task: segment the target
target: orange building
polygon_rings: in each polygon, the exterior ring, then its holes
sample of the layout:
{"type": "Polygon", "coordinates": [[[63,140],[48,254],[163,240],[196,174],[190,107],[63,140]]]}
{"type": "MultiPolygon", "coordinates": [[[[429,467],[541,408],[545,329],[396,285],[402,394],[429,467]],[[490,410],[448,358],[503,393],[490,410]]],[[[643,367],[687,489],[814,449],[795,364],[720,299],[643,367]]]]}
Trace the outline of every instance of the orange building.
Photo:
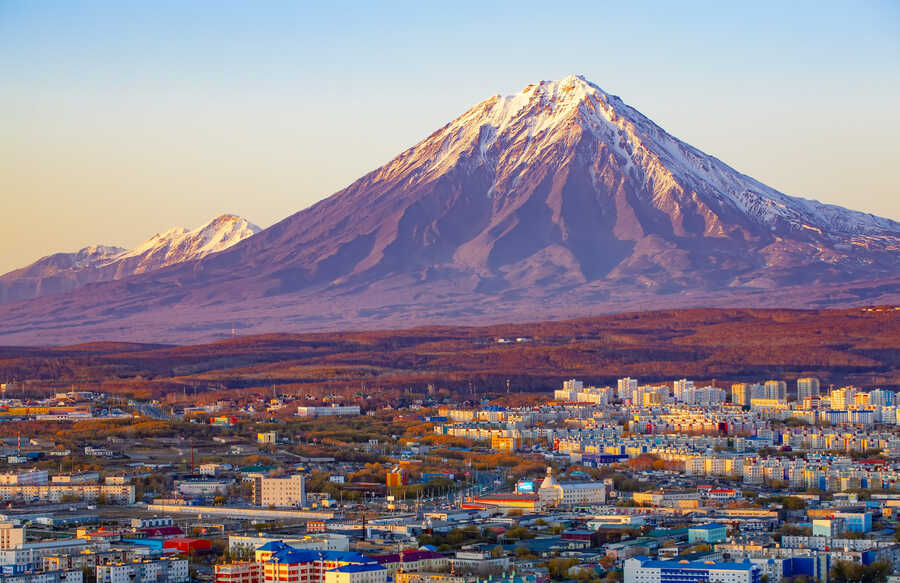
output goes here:
{"type": "Polygon", "coordinates": [[[406,471],[398,466],[386,473],[386,485],[390,488],[403,486],[407,484],[407,478],[406,471]]]}

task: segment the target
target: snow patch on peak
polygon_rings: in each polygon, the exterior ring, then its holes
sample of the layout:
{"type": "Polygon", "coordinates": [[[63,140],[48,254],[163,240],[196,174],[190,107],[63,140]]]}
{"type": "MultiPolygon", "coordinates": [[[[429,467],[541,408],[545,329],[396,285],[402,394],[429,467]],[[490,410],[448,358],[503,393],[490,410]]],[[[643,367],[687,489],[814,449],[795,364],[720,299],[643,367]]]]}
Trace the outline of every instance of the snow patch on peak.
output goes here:
{"type": "Polygon", "coordinates": [[[90,283],[120,279],[133,275],[147,272],[192,259],[196,259],[224,250],[261,231],[259,227],[236,215],[224,214],[193,230],[177,227],[155,235],[133,249],[101,245],[93,245],[72,253],[59,253],[42,258],[30,265],[0,276],[0,303],[62,293],[90,283]]]}
{"type": "Polygon", "coordinates": [[[142,273],[184,261],[201,257],[224,250],[241,241],[261,231],[260,227],[239,216],[228,214],[224,214],[190,231],[182,227],[176,227],[164,233],[155,235],[140,245],[113,258],[110,263],[126,261],[138,263],[131,272],[142,273]]]}

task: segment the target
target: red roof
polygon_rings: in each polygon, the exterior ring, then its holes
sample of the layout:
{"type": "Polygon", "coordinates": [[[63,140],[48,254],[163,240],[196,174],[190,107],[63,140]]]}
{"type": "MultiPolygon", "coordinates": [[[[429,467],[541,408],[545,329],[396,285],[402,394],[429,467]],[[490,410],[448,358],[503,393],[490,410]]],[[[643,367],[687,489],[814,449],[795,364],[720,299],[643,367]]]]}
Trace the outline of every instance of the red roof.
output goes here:
{"type": "Polygon", "coordinates": [[[510,502],[533,501],[539,500],[539,496],[535,494],[505,494],[503,495],[487,495],[475,497],[472,501],[479,502],[503,501],[510,502]]]}
{"type": "Polygon", "coordinates": [[[174,537],[165,541],[163,545],[164,548],[174,548],[183,552],[189,552],[193,550],[207,550],[211,549],[211,544],[209,540],[203,539],[180,537],[174,537]]]}
{"type": "Polygon", "coordinates": [[[88,533],[88,537],[118,537],[122,534],[118,531],[111,531],[105,530],[102,526],[98,530],[88,533]]]}
{"type": "Polygon", "coordinates": [[[182,536],[186,533],[179,527],[175,526],[164,526],[160,527],[149,527],[138,529],[144,536],[149,538],[156,537],[162,537],[169,538],[182,536]]]}

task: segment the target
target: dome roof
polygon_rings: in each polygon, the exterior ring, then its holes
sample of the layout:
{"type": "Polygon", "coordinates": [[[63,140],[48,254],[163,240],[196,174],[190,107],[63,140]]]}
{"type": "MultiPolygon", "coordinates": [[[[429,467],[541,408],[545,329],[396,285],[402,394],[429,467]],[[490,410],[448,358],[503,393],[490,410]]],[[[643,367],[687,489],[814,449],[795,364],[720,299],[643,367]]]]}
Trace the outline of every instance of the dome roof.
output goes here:
{"type": "Polygon", "coordinates": [[[558,484],[552,474],[552,468],[547,466],[546,476],[542,482],[541,481],[540,489],[551,489],[556,488],[558,484]]]}

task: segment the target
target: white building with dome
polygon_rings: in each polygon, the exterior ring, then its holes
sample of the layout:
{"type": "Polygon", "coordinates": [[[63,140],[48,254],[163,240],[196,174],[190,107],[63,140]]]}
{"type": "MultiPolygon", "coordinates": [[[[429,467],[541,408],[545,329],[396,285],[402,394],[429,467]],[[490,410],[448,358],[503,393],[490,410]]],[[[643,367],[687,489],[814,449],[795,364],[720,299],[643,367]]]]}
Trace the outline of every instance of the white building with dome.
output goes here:
{"type": "Polygon", "coordinates": [[[537,491],[542,507],[602,504],[606,499],[606,490],[603,482],[558,483],[552,474],[552,468],[548,467],[546,476],[537,491]]]}

